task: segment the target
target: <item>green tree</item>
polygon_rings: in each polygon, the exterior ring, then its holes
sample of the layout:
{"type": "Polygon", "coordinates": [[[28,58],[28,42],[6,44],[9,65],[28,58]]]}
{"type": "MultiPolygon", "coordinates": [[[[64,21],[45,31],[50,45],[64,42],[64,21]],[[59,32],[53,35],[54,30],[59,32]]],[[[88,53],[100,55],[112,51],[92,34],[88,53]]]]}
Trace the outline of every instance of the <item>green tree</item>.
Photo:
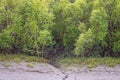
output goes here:
{"type": "MultiPolygon", "coordinates": [[[[94,45],[98,45],[102,44],[103,46],[104,42],[104,38],[106,37],[107,33],[107,29],[108,25],[107,16],[106,12],[103,7],[98,8],[100,9],[96,9],[91,12],[91,17],[89,19],[90,28],[86,31],[82,31],[84,32],[80,34],[79,38],[76,43],[75,46],[76,46],[75,50],[75,54],[80,55],[80,54],[82,55],[87,54],[88,56],[91,52],[90,53],[90,49],[93,49],[94,45]]],[[[84,23],[80,25],[80,29],[83,28],[85,28],[85,24],[84,23]]]]}
{"type": "Polygon", "coordinates": [[[113,35],[112,39],[114,42],[113,43],[113,47],[112,47],[114,52],[117,52],[117,54],[114,54],[118,56],[119,53],[118,53],[120,50],[120,43],[119,45],[120,41],[120,37],[119,39],[120,33],[120,1],[119,0],[115,0],[114,5],[115,5],[113,9],[112,14],[110,18],[111,18],[111,21],[113,24],[114,31],[112,33],[112,37],[113,35]]]}
{"type": "MultiPolygon", "coordinates": [[[[21,12],[19,13],[21,16],[20,22],[21,22],[20,26],[18,27],[22,28],[18,30],[20,30],[20,33],[17,32],[19,31],[15,32],[18,34],[16,39],[16,36],[15,39],[16,41],[14,42],[18,41],[17,43],[17,47],[19,44],[19,47],[22,47],[23,51],[28,52],[26,51],[30,52],[29,51],[34,54],[34,53],[36,54],[40,53],[41,49],[40,47],[44,44],[44,45],[48,45],[46,41],[46,43],[43,41],[44,42],[41,41],[43,37],[44,38],[40,32],[48,31],[50,33],[50,32],[49,28],[51,27],[53,23],[52,22],[53,16],[51,12],[49,12],[48,4],[46,4],[46,0],[38,1],[40,0],[33,0],[29,1],[25,1],[23,6],[20,9],[21,12]],[[22,34],[23,33],[25,34],[22,34]]],[[[47,33],[45,34],[44,32],[44,35],[50,36],[50,37],[49,37],[45,39],[43,39],[47,41],[49,40],[46,40],[52,36],[50,34],[48,35],[47,33]]],[[[18,24],[17,21],[16,24],[18,24]]],[[[16,27],[15,29],[17,29],[16,27]]]]}
{"type": "Polygon", "coordinates": [[[66,55],[70,55],[70,53],[73,53],[74,45],[76,39],[79,35],[79,32],[78,27],[81,23],[82,22],[87,23],[88,21],[89,20],[85,18],[91,17],[90,16],[89,12],[91,12],[91,1],[83,0],[85,1],[80,0],[76,0],[72,3],[68,0],[64,1],[66,0],[59,0],[61,1],[57,1],[53,9],[53,12],[55,16],[54,22],[55,24],[53,28],[52,27],[52,31],[54,38],[55,42],[56,40],[57,46],[56,44],[57,49],[63,51],[64,54],[66,55]],[[87,13],[85,12],[88,11],[87,13]]]}
{"type": "Polygon", "coordinates": [[[7,50],[8,52],[11,48],[12,41],[11,36],[12,38],[11,34],[12,30],[11,29],[12,22],[13,18],[12,20],[14,11],[14,5],[15,5],[12,0],[1,0],[0,7],[0,48],[4,50],[5,52],[7,50]]]}

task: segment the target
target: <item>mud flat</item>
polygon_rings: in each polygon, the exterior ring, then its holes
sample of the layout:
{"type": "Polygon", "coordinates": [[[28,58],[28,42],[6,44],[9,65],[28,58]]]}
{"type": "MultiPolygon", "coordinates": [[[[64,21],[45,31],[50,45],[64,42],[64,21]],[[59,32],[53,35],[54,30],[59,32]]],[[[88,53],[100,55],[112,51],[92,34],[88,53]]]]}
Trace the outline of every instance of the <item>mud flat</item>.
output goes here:
{"type": "Polygon", "coordinates": [[[85,66],[84,67],[76,66],[62,66],[59,68],[57,68],[49,64],[45,63],[34,63],[30,62],[32,63],[22,62],[18,63],[12,62],[0,62],[0,80],[120,80],[120,67],[119,65],[113,68],[109,67],[101,66],[99,66],[95,68],[90,69],[85,66]]]}

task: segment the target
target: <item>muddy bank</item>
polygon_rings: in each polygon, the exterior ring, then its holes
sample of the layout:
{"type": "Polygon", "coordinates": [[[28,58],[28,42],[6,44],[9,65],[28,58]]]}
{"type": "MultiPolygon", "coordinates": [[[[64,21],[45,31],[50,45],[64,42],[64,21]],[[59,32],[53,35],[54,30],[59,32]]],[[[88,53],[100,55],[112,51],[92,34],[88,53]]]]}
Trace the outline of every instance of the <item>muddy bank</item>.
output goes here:
{"type": "Polygon", "coordinates": [[[12,62],[0,62],[0,80],[119,80],[120,78],[120,67],[119,65],[113,68],[109,67],[101,66],[99,66],[95,68],[89,69],[85,66],[84,67],[76,66],[62,66],[62,64],[60,68],[58,68],[58,69],[49,64],[45,63],[31,63],[33,62],[29,63],[23,62],[18,63],[12,62]]]}
{"type": "Polygon", "coordinates": [[[1,62],[0,65],[0,80],[62,80],[62,79],[64,76],[58,69],[46,63],[29,63],[23,62],[19,63],[9,62],[11,63],[5,62],[1,62]],[[5,66],[8,65],[10,66],[5,66]]]}
{"type": "Polygon", "coordinates": [[[76,66],[71,66],[67,67],[62,67],[61,70],[62,71],[67,75],[68,75],[66,79],[67,80],[119,80],[120,78],[120,66],[117,66],[113,68],[104,66],[99,66],[95,68],[88,69],[86,66],[82,67],[76,66]]]}

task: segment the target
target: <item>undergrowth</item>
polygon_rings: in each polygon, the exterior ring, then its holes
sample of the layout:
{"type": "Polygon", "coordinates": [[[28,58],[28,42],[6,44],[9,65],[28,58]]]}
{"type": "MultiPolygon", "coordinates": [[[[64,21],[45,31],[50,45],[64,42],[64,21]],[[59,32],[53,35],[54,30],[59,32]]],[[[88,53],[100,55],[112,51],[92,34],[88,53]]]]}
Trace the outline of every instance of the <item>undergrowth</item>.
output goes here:
{"type": "Polygon", "coordinates": [[[92,57],[90,58],[67,58],[58,60],[59,64],[66,65],[79,65],[83,66],[87,65],[89,67],[87,68],[92,68],[97,66],[100,65],[106,66],[113,67],[119,64],[120,64],[120,58],[104,57],[105,58],[99,57],[92,57]]]}
{"type": "Polygon", "coordinates": [[[22,61],[29,62],[47,62],[49,61],[45,59],[40,57],[34,56],[30,56],[22,54],[0,54],[0,61],[16,61],[14,62],[18,63],[22,61]]]}
{"type": "MultiPolygon", "coordinates": [[[[96,57],[86,58],[80,57],[82,58],[71,58],[67,57],[69,58],[65,58],[57,60],[56,64],[57,62],[58,64],[62,65],[60,64],[65,65],[75,65],[86,66],[87,64],[88,68],[92,68],[97,66],[100,65],[113,67],[120,64],[120,58],[105,57],[104,58],[100,57],[96,57]]],[[[18,63],[22,61],[29,62],[47,62],[48,64],[49,60],[39,57],[35,56],[30,56],[22,54],[5,54],[7,55],[3,54],[0,54],[0,61],[16,61],[14,62],[18,63]]],[[[29,67],[33,67],[31,65],[27,65],[29,67]]],[[[5,65],[6,67],[10,65],[5,65]]]]}

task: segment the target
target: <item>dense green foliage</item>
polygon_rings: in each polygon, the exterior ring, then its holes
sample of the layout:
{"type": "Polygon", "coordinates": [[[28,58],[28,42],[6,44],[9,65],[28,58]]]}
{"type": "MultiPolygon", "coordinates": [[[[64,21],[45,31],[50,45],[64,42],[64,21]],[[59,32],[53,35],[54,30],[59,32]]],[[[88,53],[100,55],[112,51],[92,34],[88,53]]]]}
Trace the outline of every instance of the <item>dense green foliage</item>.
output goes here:
{"type": "Polygon", "coordinates": [[[7,52],[12,53],[22,53],[35,55],[42,56],[51,56],[49,55],[56,56],[62,55],[65,56],[71,56],[75,55],[80,56],[120,56],[120,5],[120,1],[118,0],[0,0],[0,51],[3,53],[7,52]]]}

